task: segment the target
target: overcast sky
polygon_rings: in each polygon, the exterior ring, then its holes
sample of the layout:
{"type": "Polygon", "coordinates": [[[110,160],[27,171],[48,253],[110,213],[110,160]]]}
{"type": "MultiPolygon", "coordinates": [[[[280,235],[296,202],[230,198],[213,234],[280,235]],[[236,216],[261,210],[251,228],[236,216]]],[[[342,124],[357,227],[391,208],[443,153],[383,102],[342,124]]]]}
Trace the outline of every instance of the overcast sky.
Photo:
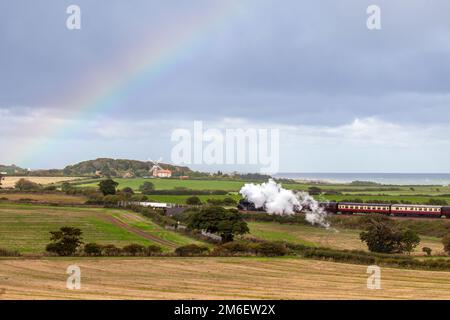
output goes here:
{"type": "MultiPolygon", "coordinates": [[[[420,0],[329,0],[282,0],[153,1],[145,0],[49,1],[4,0],[0,4],[0,163],[35,168],[60,167],[83,160],[104,157],[139,159],[160,158],[169,163],[174,143],[170,140],[172,131],[177,128],[192,129],[194,120],[202,121],[207,128],[274,128],[280,131],[280,172],[450,172],[450,2],[443,0],[426,1],[420,0]],[[381,30],[367,30],[367,6],[376,3],[381,9],[381,30]],[[81,30],[68,30],[66,9],[71,3],[81,7],[81,30]],[[149,57],[165,47],[157,63],[149,57]]],[[[246,165],[204,165],[193,166],[202,170],[254,170],[246,165]]]]}

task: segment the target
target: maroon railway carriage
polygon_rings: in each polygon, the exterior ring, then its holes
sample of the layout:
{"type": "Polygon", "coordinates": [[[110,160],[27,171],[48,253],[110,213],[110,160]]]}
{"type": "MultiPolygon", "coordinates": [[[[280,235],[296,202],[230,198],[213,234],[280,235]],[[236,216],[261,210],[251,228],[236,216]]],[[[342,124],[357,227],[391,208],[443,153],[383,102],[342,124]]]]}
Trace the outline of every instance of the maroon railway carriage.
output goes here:
{"type": "Polygon", "coordinates": [[[343,214],[364,213],[374,213],[390,215],[390,204],[384,204],[362,203],[357,203],[339,202],[337,205],[337,212],[339,212],[343,214]]]}
{"type": "Polygon", "coordinates": [[[444,215],[442,212],[442,206],[425,205],[403,204],[395,204],[391,206],[391,214],[394,216],[407,216],[428,217],[440,217],[444,215]]]}

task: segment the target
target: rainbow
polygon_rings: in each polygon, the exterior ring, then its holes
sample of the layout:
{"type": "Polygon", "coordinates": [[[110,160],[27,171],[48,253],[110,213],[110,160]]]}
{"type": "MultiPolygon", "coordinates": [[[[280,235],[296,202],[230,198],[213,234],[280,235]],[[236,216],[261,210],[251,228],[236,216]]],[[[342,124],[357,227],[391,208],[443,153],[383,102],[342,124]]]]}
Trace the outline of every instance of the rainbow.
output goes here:
{"type": "Polygon", "coordinates": [[[75,120],[76,125],[67,125],[66,120],[60,124],[50,123],[43,118],[38,127],[32,129],[36,134],[33,143],[19,147],[16,158],[20,160],[19,163],[28,163],[40,156],[44,157],[51,153],[53,149],[52,143],[57,139],[69,138],[84,129],[82,121],[76,121],[109,109],[124,96],[137,87],[149,84],[180,61],[184,57],[195,52],[200,46],[203,40],[207,38],[228,21],[228,18],[235,14],[237,8],[241,8],[239,2],[234,0],[214,1],[214,5],[202,16],[189,17],[181,25],[163,30],[157,35],[140,41],[141,45],[129,52],[127,56],[119,56],[113,66],[113,71],[103,71],[100,76],[89,75],[77,89],[75,99],[72,93],[53,104],[70,109],[65,119],[75,120]]]}

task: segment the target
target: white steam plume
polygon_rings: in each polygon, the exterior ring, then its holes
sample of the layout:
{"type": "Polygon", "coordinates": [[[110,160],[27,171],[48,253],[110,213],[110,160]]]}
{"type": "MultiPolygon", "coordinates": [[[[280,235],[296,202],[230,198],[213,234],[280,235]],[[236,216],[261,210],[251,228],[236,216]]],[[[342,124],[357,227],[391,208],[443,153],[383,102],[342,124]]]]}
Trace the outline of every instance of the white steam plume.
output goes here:
{"type": "Polygon", "coordinates": [[[305,211],[305,219],[313,225],[318,224],[326,228],[330,227],[329,223],[326,219],[327,213],[312,196],[305,192],[294,193],[293,191],[284,189],[281,185],[276,183],[272,178],[267,183],[257,184],[250,183],[244,185],[239,192],[244,197],[250,202],[254,204],[256,208],[263,208],[268,214],[291,215],[301,210],[305,211]]]}

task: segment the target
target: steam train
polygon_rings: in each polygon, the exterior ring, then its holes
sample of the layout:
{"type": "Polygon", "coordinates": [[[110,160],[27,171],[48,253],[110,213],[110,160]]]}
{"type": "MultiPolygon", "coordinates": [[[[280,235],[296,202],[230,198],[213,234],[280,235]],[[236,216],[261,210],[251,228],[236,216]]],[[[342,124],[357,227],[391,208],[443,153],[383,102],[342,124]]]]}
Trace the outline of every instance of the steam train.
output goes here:
{"type": "MultiPolygon", "coordinates": [[[[318,204],[328,213],[335,214],[380,214],[403,217],[421,217],[450,218],[450,206],[423,205],[405,204],[382,204],[360,203],[338,202],[323,202],[318,204]]],[[[264,208],[255,208],[255,205],[246,199],[242,199],[237,206],[239,210],[246,211],[265,211],[264,208]]],[[[308,208],[303,208],[303,210],[297,210],[299,213],[308,208]]]]}

